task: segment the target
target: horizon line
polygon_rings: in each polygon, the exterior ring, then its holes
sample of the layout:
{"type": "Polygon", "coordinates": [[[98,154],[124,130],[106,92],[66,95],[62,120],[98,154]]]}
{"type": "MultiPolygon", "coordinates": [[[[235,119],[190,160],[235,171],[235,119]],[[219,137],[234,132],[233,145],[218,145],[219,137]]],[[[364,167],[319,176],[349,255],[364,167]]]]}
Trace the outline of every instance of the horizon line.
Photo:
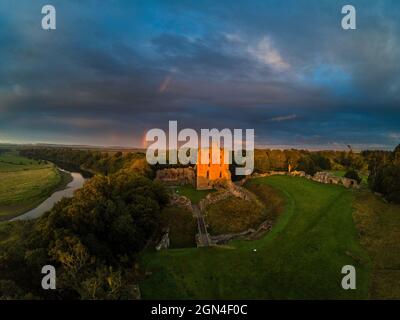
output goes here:
{"type": "MultiPolygon", "coordinates": [[[[103,149],[140,150],[145,150],[148,149],[144,147],[130,146],[102,145],[83,144],[65,143],[52,143],[38,142],[22,143],[4,142],[0,142],[0,146],[2,145],[17,146],[38,146],[59,147],[80,148],[103,149]]],[[[343,148],[334,147],[330,148],[304,146],[282,145],[271,145],[257,146],[253,149],[258,150],[294,150],[317,151],[345,151],[349,150],[348,146],[344,144],[343,148]]],[[[354,148],[352,152],[360,152],[364,150],[373,150],[392,151],[394,147],[371,146],[366,148],[354,148]]]]}

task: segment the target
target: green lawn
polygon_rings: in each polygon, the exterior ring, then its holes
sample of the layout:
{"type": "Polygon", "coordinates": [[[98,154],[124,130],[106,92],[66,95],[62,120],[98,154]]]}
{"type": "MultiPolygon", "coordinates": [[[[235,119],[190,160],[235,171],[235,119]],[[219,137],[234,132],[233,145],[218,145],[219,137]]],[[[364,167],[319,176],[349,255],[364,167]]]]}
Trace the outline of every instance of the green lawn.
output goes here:
{"type": "Polygon", "coordinates": [[[16,216],[27,211],[41,203],[44,200],[57,188],[69,181],[69,175],[61,174],[53,164],[31,160],[17,155],[13,152],[0,154],[0,220],[16,216]]]}
{"type": "Polygon", "coordinates": [[[186,185],[182,186],[179,186],[175,188],[174,192],[177,194],[184,196],[188,198],[192,201],[192,203],[196,204],[202,199],[206,197],[210,192],[214,192],[216,190],[197,190],[194,186],[190,185],[186,185]]]}
{"type": "Polygon", "coordinates": [[[255,180],[251,183],[267,184],[281,191],[285,201],[284,211],[279,217],[271,232],[258,241],[235,241],[224,247],[181,249],[145,253],[141,260],[141,267],[152,274],[140,284],[143,298],[152,299],[163,298],[223,299],[236,298],[261,299],[334,299],[367,298],[370,278],[370,264],[367,253],[360,247],[356,229],[352,217],[353,192],[340,186],[321,184],[301,178],[286,176],[274,176],[255,180]],[[343,290],[340,285],[342,277],[341,268],[348,264],[355,265],[357,272],[357,290],[343,290]]]}

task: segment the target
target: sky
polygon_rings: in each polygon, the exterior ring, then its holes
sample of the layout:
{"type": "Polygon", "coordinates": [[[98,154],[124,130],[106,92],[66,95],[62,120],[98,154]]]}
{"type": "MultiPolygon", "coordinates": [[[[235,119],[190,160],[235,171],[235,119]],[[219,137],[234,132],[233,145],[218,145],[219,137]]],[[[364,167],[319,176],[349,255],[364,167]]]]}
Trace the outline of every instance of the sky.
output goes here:
{"type": "Polygon", "coordinates": [[[168,120],[177,120],[179,129],[223,128],[254,129],[256,146],[281,148],[344,149],[349,143],[355,149],[393,149],[400,141],[400,2],[387,0],[336,0],[260,0],[145,1],[101,0],[0,0],[0,143],[52,143],[112,146],[142,147],[144,133],[151,128],[168,128],[168,120]],[[357,30],[341,29],[341,7],[350,3],[356,8],[357,30]],[[57,29],[50,31],[41,29],[42,5],[51,4],[56,8],[57,29]]]}

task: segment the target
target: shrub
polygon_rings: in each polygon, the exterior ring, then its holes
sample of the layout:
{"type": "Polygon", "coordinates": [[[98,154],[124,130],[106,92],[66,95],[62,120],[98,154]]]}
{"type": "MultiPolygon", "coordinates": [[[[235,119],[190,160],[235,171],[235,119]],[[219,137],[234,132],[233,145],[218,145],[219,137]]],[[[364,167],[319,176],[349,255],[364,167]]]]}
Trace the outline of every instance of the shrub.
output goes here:
{"type": "Polygon", "coordinates": [[[344,177],[347,178],[355,180],[359,183],[361,182],[362,178],[358,175],[357,171],[356,171],[352,169],[348,170],[345,174],[344,177]]]}
{"type": "Polygon", "coordinates": [[[318,169],[314,162],[309,156],[306,156],[301,159],[300,160],[296,168],[296,170],[303,171],[308,174],[310,175],[314,175],[318,170],[318,169]]]}

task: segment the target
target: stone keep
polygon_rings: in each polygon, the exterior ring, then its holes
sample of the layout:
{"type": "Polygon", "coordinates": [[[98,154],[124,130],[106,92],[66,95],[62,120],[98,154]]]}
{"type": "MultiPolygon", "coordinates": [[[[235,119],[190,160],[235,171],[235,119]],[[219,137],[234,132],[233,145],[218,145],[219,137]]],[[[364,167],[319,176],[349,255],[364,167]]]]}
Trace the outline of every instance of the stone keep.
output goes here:
{"type": "Polygon", "coordinates": [[[229,181],[231,180],[231,175],[229,169],[229,163],[225,163],[224,156],[224,149],[220,147],[219,163],[212,163],[212,150],[219,147],[213,146],[212,148],[206,149],[202,148],[198,150],[198,154],[196,168],[197,176],[196,181],[197,189],[199,190],[212,189],[215,182],[220,179],[225,179],[229,181]],[[208,163],[201,163],[201,157],[202,153],[209,151],[208,157],[209,159],[208,163]]]}

